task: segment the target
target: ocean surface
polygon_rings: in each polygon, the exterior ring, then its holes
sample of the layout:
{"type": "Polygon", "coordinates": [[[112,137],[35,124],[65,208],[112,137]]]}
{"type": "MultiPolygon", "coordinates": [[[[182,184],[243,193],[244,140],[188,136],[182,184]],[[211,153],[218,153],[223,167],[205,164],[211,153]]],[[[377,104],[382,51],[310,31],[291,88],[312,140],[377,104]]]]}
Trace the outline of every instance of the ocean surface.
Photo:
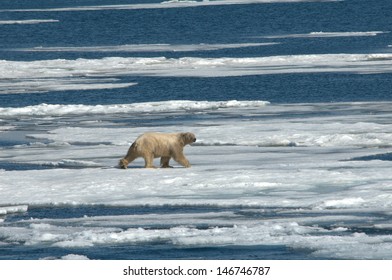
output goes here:
{"type": "Polygon", "coordinates": [[[104,0],[1,0],[0,5],[0,259],[392,259],[392,32],[392,0],[303,1],[299,0],[218,0],[214,1],[104,0]],[[196,134],[197,142],[183,150],[193,167],[187,169],[172,161],[172,169],[143,169],[143,159],[134,160],[127,170],[118,169],[117,163],[137,136],[148,131],[171,132],[191,131],[196,134]]]}

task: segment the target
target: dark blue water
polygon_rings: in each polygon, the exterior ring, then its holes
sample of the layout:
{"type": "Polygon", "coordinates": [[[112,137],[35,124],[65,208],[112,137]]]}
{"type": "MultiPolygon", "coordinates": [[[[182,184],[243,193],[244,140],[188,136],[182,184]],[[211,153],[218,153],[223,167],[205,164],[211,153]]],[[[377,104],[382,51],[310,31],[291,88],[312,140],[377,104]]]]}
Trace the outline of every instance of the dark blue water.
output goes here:
{"type": "Polygon", "coordinates": [[[27,95],[0,95],[0,107],[15,107],[33,105],[44,103],[51,104],[84,104],[88,105],[107,104],[116,104],[142,102],[174,100],[207,100],[211,101],[230,100],[263,100],[275,103],[331,102],[374,101],[381,101],[392,100],[391,87],[392,89],[392,74],[380,74],[366,75],[325,73],[327,74],[292,74],[234,77],[201,78],[153,77],[136,77],[122,78],[122,81],[139,82],[130,88],[120,89],[69,91],[42,93],[34,93],[27,95]]]}

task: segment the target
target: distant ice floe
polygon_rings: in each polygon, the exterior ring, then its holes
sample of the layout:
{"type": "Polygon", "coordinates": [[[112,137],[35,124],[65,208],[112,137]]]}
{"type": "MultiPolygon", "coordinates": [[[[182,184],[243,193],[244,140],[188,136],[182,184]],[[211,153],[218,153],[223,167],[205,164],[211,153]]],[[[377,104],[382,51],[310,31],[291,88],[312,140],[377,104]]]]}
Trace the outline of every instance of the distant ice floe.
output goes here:
{"type": "Polygon", "coordinates": [[[57,11],[85,11],[108,10],[126,10],[149,9],[156,9],[177,8],[196,7],[224,5],[256,4],[273,3],[282,3],[305,2],[339,2],[343,0],[220,0],[200,1],[178,0],[176,1],[164,1],[160,3],[136,4],[111,5],[87,6],[66,7],[62,8],[28,9],[18,9],[0,10],[0,12],[8,11],[19,12],[27,12],[25,11],[34,12],[57,11]]]}
{"type": "Polygon", "coordinates": [[[365,32],[312,32],[304,34],[293,34],[281,35],[263,36],[259,38],[263,38],[274,39],[295,38],[323,38],[344,37],[357,37],[376,36],[382,34],[389,33],[389,31],[367,31],[365,32]]]}
{"type": "Polygon", "coordinates": [[[0,94],[15,93],[43,92],[50,91],[75,89],[97,89],[127,87],[134,85],[134,83],[122,83],[112,77],[131,76],[195,77],[223,77],[253,75],[299,73],[326,73],[330,72],[339,73],[343,72],[363,74],[378,73],[392,73],[392,53],[375,53],[373,54],[331,54],[293,55],[262,57],[255,57],[235,58],[231,57],[211,58],[189,57],[174,58],[158,57],[145,58],[141,57],[107,57],[100,59],[84,59],[68,60],[64,59],[33,61],[0,61],[0,94]]]}
{"type": "Polygon", "coordinates": [[[138,83],[121,83],[118,79],[106,78],[99,79],[80,77],[71,78],[66,76],[64,72],[64,77],[60,76],[56,78],[52,77],[42,77],[32,78],[26,77],[22,78],[6,80],[0,82],[0,94],[38,93],[73,90],[98,90],[107,89],[124,88],[136,85],[138,83]]]}
{"type": "Polygon", "coordinates": [[[181,52],[204,51],[211,51],[225,49],[230,49],[252,47],[269,46],[279,44],[277,43],[236,43],[231,44],[204,44],[182,45],[160,44],[140,44],[130,45],[104,46],[82,47],[40,47],[20,49],[13,49],[13,51],[40,52],[181,52]]]}
{"type": "Polygon", "coordinates": [[[365,200],[360,197],[356,197],[358,198],[346,198],[338,200],[333,200],[325,201],[322,206],[321,208],[349,208],[354,206],[358,207],[365,203],[365,200]]]}
{"type": "Polygon", "coordinates": [[[356,73],[369,71],[370,72],[384,71],[388,72],[392,70],[391,62],[392,54],[386,53],[377,53],[373,54],[325,54],[293,55],[237,58],[231,57],[212,58],[190,57],[173,58],[159,57],[107,57],[100,59],[84,59],[68,60],[64,59],[29,61],[0,61],[0,78],[7,79],[36,79],[63,78],[67,77],[71,79],[77,77],[87,77],[91,79],[97,77],[131,75],[156,76],[200,76],[211,77],[245,75],[265,74],[300,73],[325,72],[352,72],[356,73]]]}
{"type": "Polygon", "coordinates": [[[58,21],[60,20],[49,19],[33,19],[29,20],[0,20],[0,25],[9,25],[18,24],[22,25],[31,24],[52,23],[60,22],[58,21]]]}
{"type": "Polygon", "coordinates": [[[24,107],[12,108],[4,107],[0,108],[0,117],[7,118],[7,117],[24,116],[58,116],[77,115],[100,114],[134,113],[154,113],[161,112],[207,110],[212,110],[228,108],[264,107],[270,103],[266,101],[239,101],[235,100],[225,101],[201,101],[179,100],[171,100],[171,101],[137,103],[128,104],[108,105],[67,105],[45,104],[24,107]]]}

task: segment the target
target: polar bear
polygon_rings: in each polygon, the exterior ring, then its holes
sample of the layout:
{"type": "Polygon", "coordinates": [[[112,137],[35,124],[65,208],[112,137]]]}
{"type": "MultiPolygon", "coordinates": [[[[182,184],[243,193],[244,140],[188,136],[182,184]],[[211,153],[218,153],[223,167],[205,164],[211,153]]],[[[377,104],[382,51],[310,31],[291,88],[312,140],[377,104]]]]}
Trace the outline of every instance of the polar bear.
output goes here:
{"type": "Polygon", "coordinates": [[[129,149],[125,157],[120,160],[119,164],[120,168],[126,169],[129,163],[139,157],[143,157],[145,162],[145,168],[154,168],[153,159],[159,157],[161,158],[160,163],[162,168],[168,168],[170,159],[172,158],[177,162],[185,167],[189,167],[191,166],[189,162],[183,154],[183,149],[185,145],[190,144],[196,141],[196,138],[194,134],[189,132],[183,133],[164,133],[150,132],[141,135],[136,139],[129,149]]]}

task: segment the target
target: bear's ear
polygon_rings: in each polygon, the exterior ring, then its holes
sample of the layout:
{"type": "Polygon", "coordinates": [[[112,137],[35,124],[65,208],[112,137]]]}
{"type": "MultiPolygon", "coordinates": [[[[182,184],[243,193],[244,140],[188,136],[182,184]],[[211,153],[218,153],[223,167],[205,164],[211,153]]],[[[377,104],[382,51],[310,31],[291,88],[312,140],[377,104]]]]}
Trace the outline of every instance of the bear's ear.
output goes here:
{"type": "Polygon", "coordinates": [[[182,145],[186,145],[186,134],[184,133],[180,133],[179,136],[179,141],[183,142],[182,143],[182,145]]]}

